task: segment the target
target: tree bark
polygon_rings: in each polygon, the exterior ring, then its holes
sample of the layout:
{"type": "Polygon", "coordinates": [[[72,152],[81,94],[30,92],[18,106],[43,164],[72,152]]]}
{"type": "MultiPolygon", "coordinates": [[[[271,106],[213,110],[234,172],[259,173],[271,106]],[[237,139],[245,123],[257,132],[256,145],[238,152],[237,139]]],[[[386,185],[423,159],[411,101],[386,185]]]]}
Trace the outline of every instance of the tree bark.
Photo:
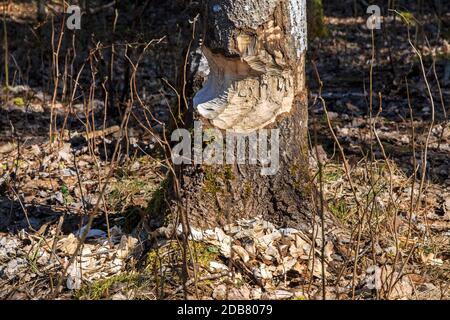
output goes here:
{"type": "MultiPolygon", "coordinates": [[[[279,166],[275,173],[264,174],[265,165],[261,160],[242,163],[231,162],[221,165],[209,165],[206,156],[208,147],[217,142],[210,139],[203,153],[203,162],[199,161],[184,165],[180,168],[178,176],[180,184],[179,193],[181,206],[185,211],[191,225],[205,228],[229,223],[237,219],[261,216],[282,226],[291,226],[310,231],[312,224],[312,212],[310,204],[312,190],[308,165],[307,120],[307,90],[305,84],[306,20],[306,0],[206,0],[203,21],[204,34],[202,50],[208,62],[210,71],[207,81],[193,99],[194,108],[188,112],[188,125],[195,128],[194,133],[202,128],[204,132],[215,132],[214,139],[236,135],[257,135],[262,139],[266,130],[275,129],[270,136],[279,136],[279,166]]],[[[207,140],[212,134],[205,133],[207,140]]],[[[255,146],[246,146],[247,151],[255,146]]],[[[272,152],[276,151],[273,143],[272,152]]],[[[235,149],[233,155],[238,155],[235,149]]]]}
{"type": "Polygon", "coordinates": [[[328,35],[328,30],[326,26],[325,27],[324,14],[322,0],[307,0],[308,24],[308,36],[310,40],[317,38],[323,37],[328,35]]]}

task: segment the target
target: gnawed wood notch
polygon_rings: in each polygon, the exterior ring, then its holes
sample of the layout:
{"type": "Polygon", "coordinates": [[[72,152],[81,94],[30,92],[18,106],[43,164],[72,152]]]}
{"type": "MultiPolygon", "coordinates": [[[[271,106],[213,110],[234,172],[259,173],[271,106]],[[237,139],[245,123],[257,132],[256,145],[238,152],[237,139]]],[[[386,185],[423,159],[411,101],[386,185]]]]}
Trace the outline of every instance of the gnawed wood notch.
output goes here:
{"type": "Polygon", "coordinates": [[[278,115],[291,111],[296,91],[304,89],[304,72],[299,68],[302,64],[296,63],[302,56],[306,48],[306,7],[305,0],[291,0],[287,1],[273,0],[217,0],[208,2],[206,22],[207,30],[203,52],[209,62],[210,72],[207,83],[194,97],[194,106],[200,115],[210,120],[213,126],[238,132],[247,133],[264,127],[274,122],[278,115]]]}

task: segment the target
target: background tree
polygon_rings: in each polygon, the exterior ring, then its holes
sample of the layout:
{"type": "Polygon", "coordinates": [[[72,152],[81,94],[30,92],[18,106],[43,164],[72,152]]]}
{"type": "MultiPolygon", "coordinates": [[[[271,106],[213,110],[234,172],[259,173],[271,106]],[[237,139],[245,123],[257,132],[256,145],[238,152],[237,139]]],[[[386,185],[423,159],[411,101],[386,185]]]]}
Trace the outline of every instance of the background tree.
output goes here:
{"type": "Polygon", "coordinates": [[[324,12],[322,2],[322,0],[307,0],[307,5],[308,27],[308,35],[310,39],[326,36],[328,33],[324,20],[324,12]]]}

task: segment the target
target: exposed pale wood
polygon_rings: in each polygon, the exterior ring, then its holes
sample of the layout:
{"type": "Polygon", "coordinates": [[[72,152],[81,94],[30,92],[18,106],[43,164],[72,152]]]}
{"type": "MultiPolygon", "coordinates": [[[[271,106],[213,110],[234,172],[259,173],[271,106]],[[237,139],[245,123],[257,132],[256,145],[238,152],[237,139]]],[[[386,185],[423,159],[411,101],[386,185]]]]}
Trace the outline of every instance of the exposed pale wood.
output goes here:
{"type": "Polygon", "coordinates": [[[200,114],[211,121],[212,125],[221,129],[226,129],[246,133],[262,128],[274,122],[276,117],[291,110],[296,91],[304,90],[304,79],[302,70],[297,68],[306,48],[306,12],[304,0],[277,1],[273,0],[224,0],[222,1],[209,1],[206,20],[207,30],[203,52],[207,59],[211,70],[207,83],[197,94],[194,99],[194,105],[200,114]]]}

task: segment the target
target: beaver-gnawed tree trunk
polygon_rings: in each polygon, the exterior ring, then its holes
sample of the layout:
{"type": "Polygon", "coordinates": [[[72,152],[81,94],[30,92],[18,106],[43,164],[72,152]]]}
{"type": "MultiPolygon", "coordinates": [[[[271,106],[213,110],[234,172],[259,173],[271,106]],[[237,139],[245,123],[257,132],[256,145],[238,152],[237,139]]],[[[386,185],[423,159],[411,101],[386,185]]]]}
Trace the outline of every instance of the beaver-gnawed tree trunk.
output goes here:
{"type": "Polygon", "coordinates": [[[205,0],[203,13],[204,36],[202,50],[208,61],[210,72],[206,83],[193,99],[194,108],[189,109],[190,126],[194,127],[193,121],[197,121],[194,132],[203,129],[206,135],[215,139],[203,144],[206,148],[202,159],[196,158],[197,162],[183,165],[179,171],[181,208],[185,209],[191,225],[205,227],[227,224],[241,218],[247,218],[259,215],[282,226],[292,226],[310,231],[312,223],[312,212],[310,203],[311,187],[308,165],[307,121],[307,90],[305,84],[305,55],[307,39],[306,32],[306,0],[205,0]],[[240,163],[231,162],[220,165],[209,165],[204,158],[208,148],[222,136],[257,134],[263,140],[266,131],[273,140],[267,139],[272,156],[279,150],[279,161],[278,166],[272,161],[272,172],[265,167],[264,161],[240,163]],[[279,137],[279,149],[275,144],[279,137]]]}

